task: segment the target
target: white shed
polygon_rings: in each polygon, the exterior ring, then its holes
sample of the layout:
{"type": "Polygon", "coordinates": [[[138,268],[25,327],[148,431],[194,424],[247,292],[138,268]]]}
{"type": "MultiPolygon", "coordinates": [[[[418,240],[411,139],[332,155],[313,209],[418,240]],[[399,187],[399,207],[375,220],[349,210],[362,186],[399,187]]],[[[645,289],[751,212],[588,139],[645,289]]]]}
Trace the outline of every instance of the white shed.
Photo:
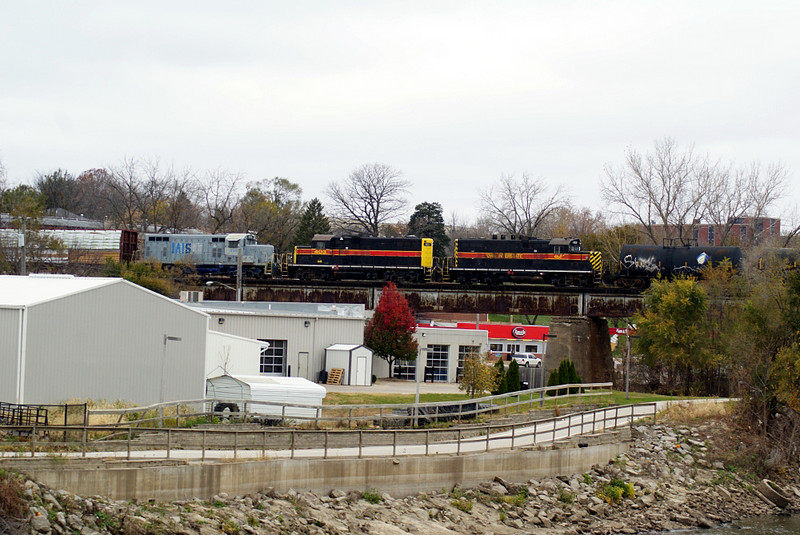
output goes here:
{"type": "Polygon", "coordinates": [[[341,384],[353,386],[358,385],[364,385],[368,386],[372,384],[372,361],[373,351],[363,345],[341,344],[335,344],[326,348],[325,353],[325,369],[329,374],[333,368],[345,369],[341,384]]]}
{"type": "Polygon", "coordinates": [[[299,377],[253,376],[240,376],[222,375],[217,377],[209,378],[206,382],[206,398],[227,401],[253,401],[258,403],[248,404],[248,412],[273,416],[300,417],[312,418],[316,416],[316,408],[289,407],[283,412],[282,404],[320,405],[327,392],[325,387],[299,377]]]}

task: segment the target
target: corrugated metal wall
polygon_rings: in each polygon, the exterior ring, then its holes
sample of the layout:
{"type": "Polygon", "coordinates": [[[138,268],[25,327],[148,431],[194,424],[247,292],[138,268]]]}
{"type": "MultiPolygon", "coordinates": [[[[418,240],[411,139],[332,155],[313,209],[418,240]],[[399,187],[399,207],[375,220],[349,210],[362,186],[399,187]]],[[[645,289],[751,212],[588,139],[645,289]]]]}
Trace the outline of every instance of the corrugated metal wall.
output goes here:
{"type": "Polygon", "coordinates": [[[271,315],[213,314],[209,324],[213,330],[250,338],[270,340],[287,340],[287,363],[291,370],[291,376],[302,377],[316,382],[320,372],[324,367],[324,348],[336,343],[362,344],[365,320],[361,318],[335,317],[306,317],[271,315]],[[308,353],[307,372],[300,374],[299,353],[308,353]],[[225,322],[219,325],[219,318],[224,318],[225,322]]]}
{"type": "Polygon", "coordinates": [[[28,312],[27,355],[25,374],[25,403],[59,402],[71,398],[88,398],[110,401],[120,400],[142,403],[158,403],[163,379],[164,400],[203,398],[205,386],[204,374],[207,316],[127,282],[121,282],[31,307],[28,312]],[[164,343],[164,335],[182,339],[164,343]]]}
{"type": "Polygon", "coordinates": [[[18,309],[0,309],[0,401],[15,403],[16,399],[18,347],[20,312],[18,309]]]}

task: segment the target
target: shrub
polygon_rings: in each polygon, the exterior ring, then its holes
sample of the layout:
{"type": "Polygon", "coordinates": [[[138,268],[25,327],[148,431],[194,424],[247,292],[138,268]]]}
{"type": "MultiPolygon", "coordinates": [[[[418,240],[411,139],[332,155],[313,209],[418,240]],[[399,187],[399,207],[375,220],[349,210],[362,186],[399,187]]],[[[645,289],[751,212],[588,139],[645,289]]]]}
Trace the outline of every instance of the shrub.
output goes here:
{"type": "Polygon", "coordinates": [[[495,365],[496,383],[495,389],[491,391],[493,395],[497,395],[504,394],[508,392],[507,383],[507,378],[505,366],[501,357],[501,359],[497,361],[495,365]]]}
{"type": "MultiPolygon", "coordinates": [[[[548,378],[547,386],[555,386],[565,384],[572,384],[583,383],[580,377],[577,373],[573,362],[567,359],[562,361],[557,369],[552,370],[548,378]]],[[[546,392],[549,395],[567,395],[567,389],[559,389],[546,392]]],[[[580,387],[574,387],[569,389],[569,394],[574,394],[580,391],[580,387]]]]}
{"type": "Polygon", "coordinates": [[[568,505],[573,503],[575,498],[575,494],[569,491],[564,488],[559,489],[558,500],[560,502],[568,505]]]}
{"type": "Polygon", "coordinates": [[[27,509],[24,497],[24,490],[23,485],[18,476],[17,476],[0,468],[0,518],[7,519],[20,519],[25,517],[27,513],[27,509]]]}
{"type": "Polygon", "coordinates": [[[519,366],[516,360],[512,359],[509,363],[508,369],[506,372],[506,392],[518,392],[521,388],[519,366]]]}
{"type": "Polygon", "coordinates": [[[463,512],[467,513],[471,512],[473,507],[473,503],[469,500],[463,497],[451,500],[451,505],[452,505],[463,512]]]}
{"type": "Polygon", "coordinates": [[[610,483],[606,485],[598,491],[598,496],[610,504],[619,504],[622,500],[622,498],[631,498],[635,497],[635,492],[632,484],[626,482],[619,478],[615,478],[610,483]]]}
{"type": "Polygon", "coordinates": [[[368,489],[362,493],[362,498],[369,503],[373,504],[377,504],[383,501],[383,499],[378,492],[374,489],[368,489]]]}

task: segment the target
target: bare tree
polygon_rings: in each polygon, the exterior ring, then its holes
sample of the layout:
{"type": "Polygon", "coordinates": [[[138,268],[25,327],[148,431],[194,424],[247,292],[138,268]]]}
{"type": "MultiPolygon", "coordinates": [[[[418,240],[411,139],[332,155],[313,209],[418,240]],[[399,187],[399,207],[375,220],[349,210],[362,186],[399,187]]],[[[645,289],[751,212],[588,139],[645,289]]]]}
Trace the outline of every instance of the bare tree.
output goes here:
{"type": "Polygon", "coordinates": [[[554,191],[550,192],[550,188],[543,179],[534,179],[524,172],[521,179],[517,180],[511,175],[501,177],[499,181],[484,191],[479,192],[482,212],[492,221],[492,225],[496,230],[510,234],[535,236],[548,216],[552,214],[556,209],[566,204],[567,196],[562,185],[557,186],[554,191]]]}
{"type": "Polygon", "coordinates": [[[0,162],[0,199],[7,188],[6,175],[6,169],[1,159],[0,162]]]}
{"type": "Polygon", "coordinates": [[[135,230],[139,228],[144,219],[143,215],[140,209],[140,198],[141,194],[140,187],[141,180],[139,175],[138,162],[132,158],[124,158],[120,164],[109,168],[109,172],[101,176],[110,192],[109,200],[110,216],[114,224],[129,230],[135,230]]]}
{"type": "Polygon", "coordinates": [[[714,224],[720,234],[719,244],[728,244],[731,230],[738,220],[747,217],[758,218],[766,216],[766,210],[785,194],[788,173],[781,164],[772,164],[764,168],[759,162],[755,162],[744,168],[730,168],[719,171],[706,201],[706,212],[709,222],[714,224]]]}
{"type": "Polygon", "coordinates": [[[676,238],[684,244],[692,238],[691,226],[705,215],[707,199],[718,179],[718,164],[710,162],[707,157],[695,156],[692,146],[680,151],[673,139],[667,138],[656,142],[653,152],[643,155],[631,147],[627,149],[625,165],[616,169],[607,163],[605,167],[605,177],[602,183],[602,197],[612,208],[612,212],[635,218],[651,242],[658,245],[662,238],[676,238]]]}
{"type": "Polygon", "coordinates": [[[378,236],[381,224],[404,214],[407,202],[404,196],[408,191],[411,185],[409,181],[402,179],[402,172],[387,165],[376,163],[363,165],[352,171],[348,178],[340,183],[334,182],[329,184],[327,194],[331,201],[331,209],[335,218],[349,231],[356,232],[362,231],[372,236],[378,236]]]}
{"type": "Polygon", "coordinates": [[[180,171],[172,171],[166,183],[167,202],[163,216],[163,228],[171,232],[179,232],[199,226],[198,189],[197,173],[191,168],[186,168],[180,171]]]}
{"type": "Polygon", "coordinates": [[[547,218],[541,228],[544,230],[544,235],[554,237],[554,236],[565,237],[583,237],[592,234],[602,232],[606,227],[604,215],[601,211],[594,212],[589,207],[576,208],[569,204],[567,204],[554,210],[550,217],[547,218]]]}
{"type": "Polygon", "coordinates": [[[204,205],[207,222],[207,230],[212,233],[224,232],[228,230],[233,220],[234,213],[239,203],[239,189],[245,177],[241,174],[219,169],[215,171],[207,172],[205,177],[199,184],[200,196],[204,205]]]}
{"type": "Polygon", "coordinates": [[[256,234],[260,242],[274,245],[276,252],[287,252],[291,250],[291,245],[300,220],[303,204],[301,200],[302,189],[299,185],[285,178],[276,177],[272,179],[265,179],[260,182],[248,184],[246,192],[240,201],[235,216],[235,221],[239,229],[245,229],[256,234]]]}

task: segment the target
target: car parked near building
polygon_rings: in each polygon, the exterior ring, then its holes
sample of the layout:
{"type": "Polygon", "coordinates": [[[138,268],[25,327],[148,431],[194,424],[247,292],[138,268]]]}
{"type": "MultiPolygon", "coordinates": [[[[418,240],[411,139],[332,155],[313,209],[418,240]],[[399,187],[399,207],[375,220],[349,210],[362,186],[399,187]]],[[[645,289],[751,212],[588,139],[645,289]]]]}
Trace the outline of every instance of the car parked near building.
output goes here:
{"type": "Polygon", "coordinates": [[[532,368],[538,368],[542,366],[542,361],[539,357],[532,353],[512,353],[511,358],[520,366],[532,368]]]}

